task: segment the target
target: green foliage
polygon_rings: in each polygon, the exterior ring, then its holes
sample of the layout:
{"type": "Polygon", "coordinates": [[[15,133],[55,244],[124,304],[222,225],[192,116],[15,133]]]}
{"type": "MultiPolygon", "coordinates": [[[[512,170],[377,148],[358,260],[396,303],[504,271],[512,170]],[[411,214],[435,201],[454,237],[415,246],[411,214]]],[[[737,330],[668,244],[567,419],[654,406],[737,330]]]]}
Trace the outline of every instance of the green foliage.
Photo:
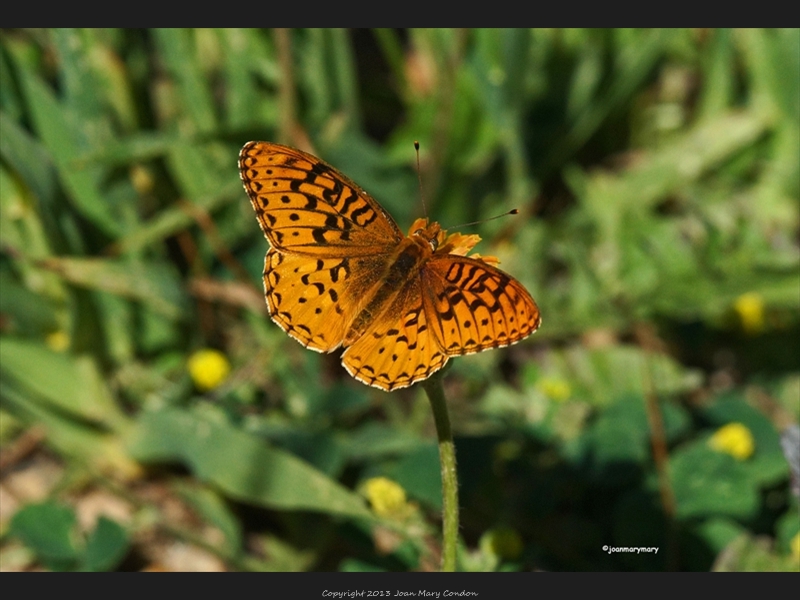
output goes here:
{"type": "Polygon", "coordinates": [[[701,441],[688,448],[684,448],[674,454],[671,463],[671,472],[678,509],[677,513],[680,518],[687,518],[719,514],[742,519],[754,517],[759,505],[758,490],[748,479],[745,468],[729,455],[713,451],[701,441]]]}
{"type": "Polygon", "coordinates": [[[0,31],[0,438],[5,458],[33,430],[68,474],[49,497],[24,497],[10,522],[0,522],[0,564],[19,540],[50,570],[114,570],[132,547],[142,550],[150,527],[213,553],[231,569],[369,571],[430,569],[442,494],[430,406],[416,387],[389,395],[351,380],[333,358],[308,352],[267,319],[260,278],[267,246],[238,179],[236,155],[247,140],[264,139],[311,149],[369,191],[405,228],[421,213],[413,141],[420,140],[420,178],[428,216],[449,228],[519,208],[521,215],[461,228],[484,238],[477,252],[494,256],[531,291],[543,314],[541,331],[517,346],[453,360],[445,381],[456,443],[461,492],[462,570],[800,570],[791,550],[800,527],[778,432],[800,416],[800,248],[800,29],[218,30],[17,29],[0,31]],[[128,532],[105,517],[86,535],[77,532],[74,489],[108,487],[139,507],[128,532]],[[403,486],[410,500],[404,518],[380,518],[366,507],[362,483],[382,475],[403,486]],[[218,348],[233,367],[227,379],[202,394],[187,370],[188,358],[201,348],[218,348]],[[708,444],[716,431],[734,422],[752,435],[753,455],[737,458],[708,444]],[[193,526],[176,527],[139,484],[157,486],[190,514],[193,526]],[[603,547],[659,547],[651,554],[602,551],[603,547]]]}
{"type": "Polygon", "coordinates": [[[54,571],[110,571],[116,568],[128,552],[130,543],[128,534],[119,524],[105,517],[99,518],[94,529],[82,540],[76,530],[76,519],[74,511],[69,507],[49,502],[37,504],[30,504],[19,510],[13,517],[10,527],[11,534],[22,540],[45,566],[54,571]]]}
{"type": "Polygon", "coordinates": [[[178,460],[187,465],[200,480],[211,482],[232,497],[270,507],[300,510],[315,510],[352,516],[370,517],[361,499],[291,454],[266,446],[255,437],[206,415],[200,411],[168,410],[144,413],[131,435],[130,450],[132,457],[142,462],[150,462],[178,460]]]}

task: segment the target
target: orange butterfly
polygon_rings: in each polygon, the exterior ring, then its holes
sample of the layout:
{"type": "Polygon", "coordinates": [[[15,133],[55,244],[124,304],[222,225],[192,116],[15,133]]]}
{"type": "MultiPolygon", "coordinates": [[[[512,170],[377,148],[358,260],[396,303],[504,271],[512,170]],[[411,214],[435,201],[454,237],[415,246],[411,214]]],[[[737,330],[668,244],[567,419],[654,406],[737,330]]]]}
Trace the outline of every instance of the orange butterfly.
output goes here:
{"type": "Polygon", "coordinates": [[[490,264],[496,259],[465,256],[480,239],[477,235],[445,234],[437,223],[418,218],[405,237],[391,216],[369,195],[339,171],[309,153],[269,142],[249,142],[241,149],[239,160],[240,175],[270,248],[266,256],[263,276],[267,303],[272,320],[307,348],[326,353],[343,346],[342,364],[358,380],[387,391],[407,387],[444,367],[450,357],[513,344],[533,333],[540,325],[540,313],[533,299],[519,282],[490,264]]]}

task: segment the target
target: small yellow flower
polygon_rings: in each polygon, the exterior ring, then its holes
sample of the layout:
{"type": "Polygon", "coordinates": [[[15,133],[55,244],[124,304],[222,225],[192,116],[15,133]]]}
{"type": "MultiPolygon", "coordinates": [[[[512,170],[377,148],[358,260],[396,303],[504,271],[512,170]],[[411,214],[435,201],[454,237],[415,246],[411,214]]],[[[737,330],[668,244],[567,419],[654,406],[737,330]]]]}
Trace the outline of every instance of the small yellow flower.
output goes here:
{"type": "Polygon", "coordinates": [[[198,390],[203,391],[209,391],[221,385],[230,373],[231,366],[225,355],[218,351],[213,349],[205,349],[194,352],[189,358],[188,363],[188,370],[193,381],[198,390]]]}
{"type": "Polygon", "coordinates": [[[790,542],[790,549],[792,557],[800,564],[800,532],[797,532],[790,542]]]}
{"type": "Polygon", "coordinates": [[[489,554],[505,560],[513,560],[519,557],[523,549],[523,543],[521,537],[517,531],[509,527],[497,527],[489,530],[482,535],[479,544],[481,551],[485,554],[489,554]]]}
{"type": "Polygon", "coordinates": [[[48,347],[52,350],[58,352],[62,352],[68,349],[70,343],[70,339],[68,334],[62,330],[56,330],[47,335],[46,340],[45,340],[48,347]]]}
{"type": "Polygon", "coordinates": [[[376,477],[368,480],[364,487],[368,499],[375,513],[382,517],[399,516],[406,512],[408,505],[405,491],[399,484],[385,477],[376,477]]]}
{"type": "Polygon", "coordinates": [[[560,379],[550,378],[544,378],[538,385],[538,390],[550,399],[558,402],[563,401],[569,398],[571,394],[571,388],[568,382],[560,379]]]}
{"type": "Polygon", "coordinates": [[[716,431],[709,440],[710,447],[716,451],[728,453],[736,459],[741,461],[750,457],[754,451],[754,439],[749,429],[744,425],[740,423],[729,423],[716,431]]]}
{"type": "Polygon", "coordinates": [[[741,325],[744,331],[750,334],[754,334],[763,330],[764,326],[764,302],[762,296],[756,292],[748,292],[738,297],[734,304],[734,309],[740,319],[741,325]]]}
{"type": "Polygon", "coordinates": [[[132,166],[129,172],[130,179],[136,191],[141,195],[151,194],[155,186],[155,180],[150,169],[139,164],[132,166]]]}

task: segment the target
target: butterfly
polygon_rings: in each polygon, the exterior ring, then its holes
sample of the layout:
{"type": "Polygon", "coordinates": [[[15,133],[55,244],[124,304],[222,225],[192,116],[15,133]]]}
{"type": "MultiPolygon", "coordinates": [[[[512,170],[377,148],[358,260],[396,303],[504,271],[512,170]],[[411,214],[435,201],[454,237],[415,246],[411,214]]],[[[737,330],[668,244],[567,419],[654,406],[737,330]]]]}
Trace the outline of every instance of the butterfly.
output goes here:
{"type": "Polygon", "coordinates": [[[304,151],[273,143],[256,141],[245,144],[239,155],[240,176],[269,245],[263,273],[266,300],[272,320],[306,348],[327,353],[343,347],[342,364],[356,380],[387,391],[407,387],[443,368],[449,358],[513,344],[535,332],[541,321],[538,306],[520,282],[495,267],[497,259],[465,256],[480,239],[477,235],[446,234],[437,223],[417,218],[406,237],[381,205],[340,171],[304,151]]]}

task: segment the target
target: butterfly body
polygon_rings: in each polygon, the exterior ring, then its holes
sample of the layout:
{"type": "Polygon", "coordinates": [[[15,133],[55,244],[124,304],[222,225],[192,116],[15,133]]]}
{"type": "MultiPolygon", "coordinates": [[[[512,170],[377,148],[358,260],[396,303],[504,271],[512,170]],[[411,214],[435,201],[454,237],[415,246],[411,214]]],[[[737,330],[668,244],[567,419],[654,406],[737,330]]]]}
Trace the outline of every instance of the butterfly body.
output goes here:
{"type": "Polygon", "coordinates": [[[540,323],[538,307],[521,284],[483,259],[464,256],[479,240],[478,236],[445,235],[438,224],[418,218],[405,237],[389,214],[363,190],[333,167],[303,151],[267,142],[249,142],[240,152],[240,174],[263,231],[271,246],[266,256],[264,274],[265,293],[272,320],[307,348],[326,353],[344,346],[342,361],[349,373],[364,383],[389,391],[413,384],[442,368],[450,357],[512,344],[534,332],[540,323]]]}
{"type": "Polygon", "coordinates": [[[346,347],[350,346],[364,333],[371,323],[385,311],[390,301],[408,281],[417,278],[424,263],[431,254],[430,249],[418,244],[417,239],[407,238],[398,245],[391,256],[386,260],[386,267],[377,279],[379,283],[367,296],[366,304],[357,314],[344,338],[342,345],[346,347]]]}

